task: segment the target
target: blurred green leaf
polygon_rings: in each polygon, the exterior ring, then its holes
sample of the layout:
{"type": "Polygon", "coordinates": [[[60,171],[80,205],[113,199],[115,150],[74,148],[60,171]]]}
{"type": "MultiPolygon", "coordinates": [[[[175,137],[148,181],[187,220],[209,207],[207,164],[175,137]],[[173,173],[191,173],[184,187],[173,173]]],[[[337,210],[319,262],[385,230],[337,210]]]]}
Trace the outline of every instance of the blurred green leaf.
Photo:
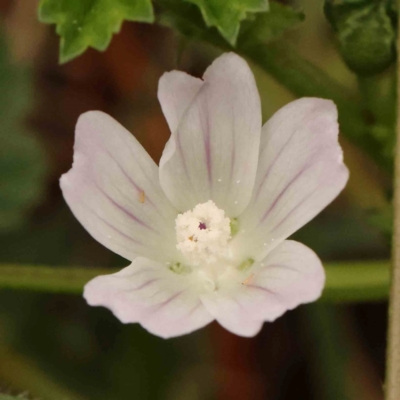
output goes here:
{"type": "Polygon", "coordinates": [[[302,312],[306,320],[307,332],[307,342],[305,345],[311,364],[312,381],[317,398],[327,400],[351,400],[350,390],[351,379],[348,379],[351,354],[351,344],[349,340],[341,314],[337,308],[331,305],[318,303],[310,305],[302,312]]]}
{"type": "Polygon", "coordinates": [[[180,0],[155,0],[155,4],[160,8],[161,12],[157,13],[156,18],[156,22],[159,24],[170,28],[181,33],[189,39],[197,39],[201,40],[207,38],[211,41],[219,45],[231,48],[228,42],[218,33],[216,29],[208,29],[201,15],[199,8],[188,2],[180,0]]]}
{"type": "Polygon", "coordinates": [[[369,217],[370,222],[379,228],[384,233],[391,237],[393,230],[394,212],[393,207],[391,204],[378,210],[374,210],[374,211],[369,217]]]}
{"type": "MultiPolygon", "coordinates": [[[[269,3],[269,11],[250,16],[247,20],[243,21],[237,39],[237,49],[233,49],[239,52],[239,49],[255,42],[262,44],[267,43],[279,38],[285,31],[296,26],[300,22],[304,20],[304,14],[288,6],[273,1],[269,3]]],[[[232,45],[223,40],[216,30],[208,29],[197,8],[193,7],[189,4],[180,3],[180,0],[157,0],[157,4],[163,10],[157,16],[157,22],[180,32],[189,38],[204,40],[210,42],[226,50],[228,49],[233,50],[232,45]]]]}
{"type": "Polygon", "coordinates": [[[290,7],[276,2],[270,2],[270,8],[268,13],[259,13],[252,19],[242,22],[241,30],[238,41],[239,41],[240,45],[244,45],[246,41],[257,40],[264,42],[268,42],[277,39],[286,31],[294,27],[304,20],[304,13],[297,11],[290,7]]]}
{"type": "Polygon", "coordinates": [[[231,45],[235,45],[239,32],[241,21],[246,19],[248,14],[269,11],[268,0],[233,0],[229,1],[223,0],[186,0],[197,5],[200,9],[207,26],[214,26],[219,30],[222,35],[231,45]]]}
{"type": "Polygon", "coordinates": [[[376,74],[382,71],[390,65],[395,60],[395,41],[396,35],[394,23],[392,17],[393,11],[392,9],[393,5],[391,0],[325,0],[325,12],[328,19],[331,23],[336,32],[339,43],[340,51],[347,65],[356,73],[362,75],[376,74]]]}
{"type": "Polygon", "coordinates": [[[26,108],[31,98],[30,75],[25,69],[12,65],[8,59],[5,43],[0,40],[0,88],[0,102],[2,106],[0,110],[0,172],[0,233],[15,229],[23,224],[27,211],[41,200],[44,189],[45,167],[45,156],[42,148],[31,132],[27,132],[22,124],[22,120],[26,108]]]}
{"type": "Polygon", "coordinates": [[[394,158],[395,141],[396,111],[397,98],[396,87],[396,77],[395,68],[391,68],[383,73],[370,76],[358,76],[358,85],[366,115],[369,121],[369,135],[377,142],[376,151],[380,151],[381,155],[392,163],[394,158]]]}
{"type": "Polygon", "coordinates": [[[98,50],[103,51],[107,48],[114,33],[118,33],[124,20],[143,22],[153,22],[154,18],[152,5],[150,0],[41,0],[39,8],[39,18],[41,22],[48,23],[53,23],[57,25],[57,33],[61,36],[60,51],[60,62],[63,63],[72,59],[83,53],[88,47],[92,47],[98,50]]]}

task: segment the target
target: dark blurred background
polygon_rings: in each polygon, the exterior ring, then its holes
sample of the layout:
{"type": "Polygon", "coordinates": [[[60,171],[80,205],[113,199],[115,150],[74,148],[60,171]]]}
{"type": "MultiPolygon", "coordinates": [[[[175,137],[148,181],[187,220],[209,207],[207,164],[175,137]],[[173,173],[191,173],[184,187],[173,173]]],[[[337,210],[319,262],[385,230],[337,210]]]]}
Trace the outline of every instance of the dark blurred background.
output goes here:
{"type": "MultiPolygon", "coordinates": [[[[88,307],[81,296],[45,294],[0,289],[0,392],[34,399],[159,400],[287,400],[300,399],[323,400],[383,400],[383,385],[387,304],[337,305],[320,303],[304,306],[286,314],[273,324],[265,324],[261,334],[251,339],[236,337],[214,323],[198,332],[179,338],[164,340],[149,334],[138,325],[123,325],[106,309],[88,307]]],[[[0,63],[0,264],[13,263],[58,266],[114,267],[127,265],[127,261],[116,256],[93,240],[72,216],[61,195],[57,179],[71,167],[75,123],[80,113],[95,109],[109,113],[133,133],[155,160],[159,160],[169,132],[156,97],[158,79],[166,70],[177,69],[199,76],[218,54],[217,49],[183,39],[167,29],[153,25],[126,23],[104,54],[92,50],[64,65],[58,65],[58,39],[53,27],[37,22],[37,0],[0,0],[1,26],[0,63]]],[[[317,218],[296,234],[296,238],[314,249],[324,261],[339,260],[389,259],[389,241],[383,230],[370,223],[369,210],[375,207],[385,207],[385,192],[388,181],[357,148],[342,139],[346,162],[352,172],[350,182],[343,194],[317,218]]],[[[306,21],[285,37],[304,55],[345,85],[356,90],[356,79],[344,65],[337,53],[330,29],[320,9],[313,0],[299,1],[306,15],[306,21]]],[[[255,74],[262,99],[264,120],[294,97],[271,78],[255,68],[255,74]]]]}

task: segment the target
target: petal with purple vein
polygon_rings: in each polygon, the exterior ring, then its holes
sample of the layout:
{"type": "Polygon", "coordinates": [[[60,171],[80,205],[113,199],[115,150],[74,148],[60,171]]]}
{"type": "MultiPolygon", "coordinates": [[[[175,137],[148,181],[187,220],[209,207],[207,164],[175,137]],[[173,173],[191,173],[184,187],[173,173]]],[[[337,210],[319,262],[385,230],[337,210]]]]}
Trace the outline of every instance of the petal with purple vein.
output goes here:
{"type": "Polygon", "coordinates": [[[96,277],[85,286],[84,297],[91,306],[103,306],[109,309],[124,323],[132,323],[137,322],[153,334],[166,338],[183,335],[189,333],[206,325],[214,319],[200,301],[197,283],[189,274],[184,276],[175,274],[165,266],[145,258],[137,258],[131,265],[115,274],[96,277]]]}
{"type": "Polygon", "coordinates": [[[219,282],[218,290],[201,296],[202,301],[207,309],[221,325],[233,333],[243,336],[254,336],[261,328],[264,321],[273,321],[287,311],[301,304],[315,301],[321,294],[324,285],[325,275],[320,260],[309,248],[297,242],[291,241],[285,241],[269,253],[266,258],[255,264],[247,271],[238,276],[235,282],[223,280],[219,282]]]}
{"type": "Polygon", "coordinates": [[[164,194],[159,184],[157,166],[134,137],[111,117],[101,112],[93,111],[82,115],[77,122],[73,165],[70,171],[61,178],[61,187],[65,198],[73,213],[93,237],[109,249],[132,261],[137,255],[146,256],[164,262],[176,259],[175,236],[174,223],[177,213],[164,194]]]}
{"type": "Polygon", "coordinates": [[[250,199],[257,167],[261,124],[261,110],[259,97],[253,75],[245,61],[233,53],[221,55],[208,69],[203,76],[204,82],[190,105],[184,113],[172,138],[173,145],[169,145],[160,162],[160,183],[168,197],[178,210],[186,211],[211,199],[231,217],[235,217],[243,211],[250,199]]]}
{"type": "Polygon", "coordinates": [[[345,186],[348,178],[348,171],[343,162],[342,151],[338,143],[337,109],[331,101],[313,98],[304,98],[290,103],[279,111],[264,125],[261,140],[259,165],[251,203],[239,218],[240,231],[234,238],[234,244],[238,257],[252,257],[258,260],[262,258],[273,248],[313,218],[335,198],[345,186]]]}

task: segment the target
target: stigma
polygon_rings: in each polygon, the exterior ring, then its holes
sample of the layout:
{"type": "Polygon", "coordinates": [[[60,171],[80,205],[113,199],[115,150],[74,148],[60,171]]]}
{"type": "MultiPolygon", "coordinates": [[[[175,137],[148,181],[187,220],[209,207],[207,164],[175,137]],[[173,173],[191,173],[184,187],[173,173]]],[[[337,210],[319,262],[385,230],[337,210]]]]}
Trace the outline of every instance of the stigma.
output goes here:
{"type": "Polygon", "coordinates": [[[177,243],[177,248],[185,257],[189,264],[196,266],[204,264],[212,264],[221,259],[229,259],[229,250],[228,243],[231,238],[231,222],[229,218],[225,216],[225,212],[217,207],[214,201],[210,200],[206,202],[196,205],[193,209],[178,215],[175,222],[177,243]]]}

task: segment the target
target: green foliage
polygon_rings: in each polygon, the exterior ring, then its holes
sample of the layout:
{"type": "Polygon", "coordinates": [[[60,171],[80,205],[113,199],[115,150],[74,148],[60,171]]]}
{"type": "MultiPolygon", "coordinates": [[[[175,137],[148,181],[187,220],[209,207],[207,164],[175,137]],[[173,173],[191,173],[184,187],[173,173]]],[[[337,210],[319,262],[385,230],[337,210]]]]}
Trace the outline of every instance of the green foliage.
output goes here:
{"type": "Polygon", "coordinates": [[[368,116],[370,123],[369,135],[375,139],[377,146],[376,152],[380,151],[384,158],[393,162],[395,143],[396,109],[396,75],[393,68],[382,74],[370,76],[358,76],[359,89],[362,96],[363,106],[368,116]]]}
{"type": "Polygon", "coordinates": [[[369,218],[370,222],[380,229],[384,233],[390,237],[393,233],[393,228],[394,214],[393,207],[391,204],[379,210],[374,211],[369,218]]]}
{"type": "Polygon", "coordinates": [[[30,98],[30,81],[28,72],[12,65],[8,61],[5,45],[1,40],[0,47],[0,94],[0,118],[2,122],[0,129],[0,168],[2,172],[0,176],[0,233],[15,229],[23,224],[27,211],[40,201],[44,188],[45,163],[43,150],[31,132],[26,132],[21,123],[21,118],[30,98]]]}
{"type": "MultiPolygon", "coordinates": [[[[349,88],[340,84],[329,75],[316,66],[299,55],[296,49],[287,42],[283,45],[277,41],[271,42],[276,38],[269,37],[270,43],[266,43],[252,36],[251,32],[244,31],[239,35],[237,47],[233,50],[250,60],[288,89],[297,97],[313,97],[330,98],[336,103],[339,113],[339,121],[341,128],[341,133],[367,153],[380,165],[387,171],[392,171],[392,160],[389,160],[377,151],[377,144],[375,138],[365,134],[370,129],[364,117],[363,109],[359,100],[349,88]]],[[[185,7],[177,0],[156,0],[162,11],[157,17],[157,23],[170,27],[191,39],[201,40],[218,47],[223,51],[232,50],[231,46],[213,29],[207,29],[197,9],[189,4],[185,7]]],[[[271,17],[274,12],[271,4],[271,17]]]]}
{"type": "MultiPolygon", "coordinates": [[[[266,42],[276,38],[289,28],[296,24],[304,18],[303,14],[295,11],[291,8],[275,2],[268,3],[268,0],[234,0],[228,2],[224,0],[157,0],[156,3],[162,11],[159,20],[164,22],[169,19],[169,25],[175,27],[178,18],[181,31],[183,24],[193,30],[187,32],[188,36],[196,38],[198,33],[194,27],[216,36],[211,27],[216,27],[229,44],[233,47],[238,40],[242,42],[255,39],[266,42]]],[[[90,46],[103,52],[110,43],[113,34],[119,31],[124,20],[143,22],[153,22],[154,18],[151,0],[41,0],[39,11],[39,18],[42,22],[56,24],[57,32],[60,36],[60,62],[64,63],[80,55],[90,46]]]]}
{"type": "Polygon", "coordinates": [[[341,309],[330,305],[317,303],[318,304],[311,304],[303,311],[307,328],[307,334],[305,344],[306,354],[310,361],[311,366],[310,371],[312,378],[312,382],[316,398],[327,400],[349,400],[357,398],[352,390],[353,380],[348,378],[349,364],[352,358],[352,352],[353,348],[348,333],[348,328],[346,323],[345,314],[341,309]]]}
{"type": "Polygon", "coordinates": [[[325,0],[325,12],[328,19],[331,23],[336,32],[339,43],[340,51],[347,65],[356,73],[362,75],[366,75],[375,74],[381,72],[393,62],[395,58],[395,41],[396,35],[393,5],[392,0],[325,0]]]}
{"type": "Polygon", "coordinates": [[[296,26],[302,21],[304,20],[304,14],[280,3],[271,2],[269,12],[257,14],[253,19],[242,22],[241,32],[239,39],[240,44],[243,45],[248,41],[250,42],[256,40],[266,43],[279,38],[286,31],[296,26]]]}
{"type": "MultiPolygon", "coordinates": [[[[304,15],[287,6],[274,2],[269,2],[269,12],[256,14],[242,22],[241,28],[237,40],[237,48],[242,47],[255,42],[260,43],[267,43],[277,39],[286,31],[295,26],[304,19],[304,15]]],[[[180,32],[189,38],[203,40],[211,42],[225,50],[234,48],[228,43],[214,30],[207,27],[197,8],[194,7],[190,4],[185,4],[178,0],[158,0],[157,4],[161,6],[162,11],[158,16],[157,22],[180,32]]]]}
{"type": "Polygon", "coordinates": [[[60,55],[60,61],[64,63],[83,53],[89,46],[101,51],[105,50],[108,46],[114,33],[118,33],[124,20],[143,22],[153,22],[154,18],[151,0],[42,0],[39,9],[39,18],[42,22],[49,23],[53,23],[57,25],[57,33],[61,36],[60,55]]]}
{"type": "Polygon", "coordinates": [[[231,45],[235,45],[239,32],[240,24],[242,20],[246,19],[248,13],[255,13],[268,11],[268,0],[232,0],[228,1],[224,0],[186,0],[197,5],[200,9],[207,26],[215,26],[223,36],[231,45]]]}

